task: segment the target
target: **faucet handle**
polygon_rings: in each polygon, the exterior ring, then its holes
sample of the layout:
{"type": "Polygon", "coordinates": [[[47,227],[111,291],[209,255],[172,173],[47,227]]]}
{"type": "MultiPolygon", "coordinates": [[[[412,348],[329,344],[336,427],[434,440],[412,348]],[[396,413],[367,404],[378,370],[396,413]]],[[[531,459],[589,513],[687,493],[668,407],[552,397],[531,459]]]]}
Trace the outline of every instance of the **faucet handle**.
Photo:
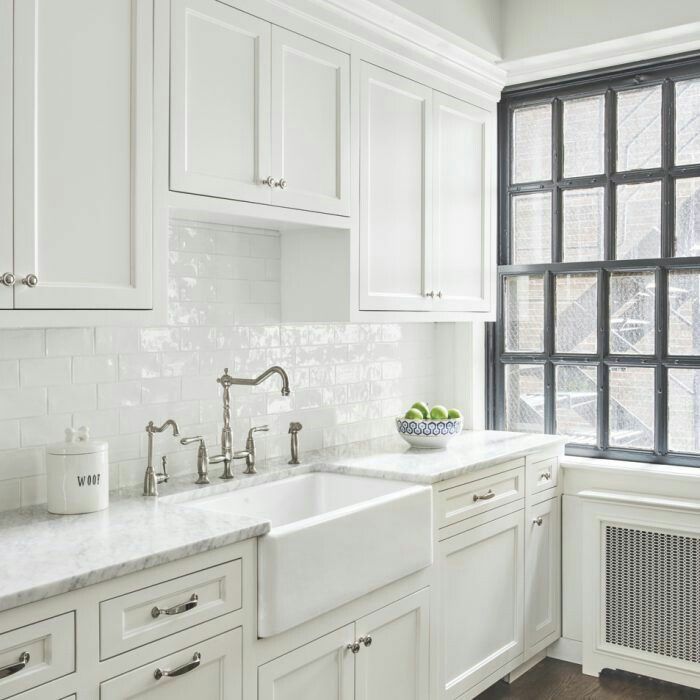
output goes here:
{"type": "Polygon", "coordinates": [[[248,438],[252,438],[254,432],[267,432],[270,430],[268,425],[262,425],[260,426],[252,426],[248,432],[248,438]]]}
{"type": "Polygon", "coordinates": [[[200,441],[198,442],[203,442],[204,438],[201,436],[190,436],[192,437],[187,437],[181,438],[180,443],[182,445],[188,445],[200,441]]]}

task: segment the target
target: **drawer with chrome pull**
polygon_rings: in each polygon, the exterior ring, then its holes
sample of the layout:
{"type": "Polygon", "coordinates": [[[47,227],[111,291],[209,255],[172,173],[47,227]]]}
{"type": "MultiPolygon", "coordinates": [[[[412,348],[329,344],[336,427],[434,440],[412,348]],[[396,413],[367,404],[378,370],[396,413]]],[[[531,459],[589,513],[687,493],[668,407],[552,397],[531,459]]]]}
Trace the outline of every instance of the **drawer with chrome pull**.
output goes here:
{"type": "Polygon", "coordinates": [[[200,698],[225,698],[229,700],[242,700],[242,631],[240,627],[191,646],[104,682],[100,686],[100,700],[120,700],[137,697],[200,698]]]}
{"type": "Polygon", "coordinates": [[[524,467],[519,467],[481,479],[452,487],[437,493],[437,509],[438,527],[442,528],[465,519],[492,509],[515,501],[524,497],[524,467]]]}
{"type": "Polygon", "coordinates": [[[559,469],[559,464],[557,456],[534,462],[528,461],[527,466],[527,492],[529,496],[536,495],[557,487],[558,483],[559,469]]]}
{"type": "Polygon", "coordinates": [[[70,612],[40,621],[0,634],[0,699],[4,699],[74,672],[75,668],[75,612],[70,612]]]}
{"type": "Polygon", "coordinates": [[[206,621],[241,608],[242,600],[241,559],[229,562],[125,594],[100,603],[100,659],[104,660],[206,621]]]}

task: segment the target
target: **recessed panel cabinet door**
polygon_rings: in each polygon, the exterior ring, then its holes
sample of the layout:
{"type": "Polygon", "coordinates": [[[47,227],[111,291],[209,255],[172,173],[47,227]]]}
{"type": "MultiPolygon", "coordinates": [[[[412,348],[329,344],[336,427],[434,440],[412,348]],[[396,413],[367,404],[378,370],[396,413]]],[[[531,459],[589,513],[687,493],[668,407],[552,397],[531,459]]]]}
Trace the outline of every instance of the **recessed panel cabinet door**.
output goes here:
{"type": "Polygon", "coordinates": [[[491,274],[492,242],[493,164],[495,156],[495,119],[492,113],[438,92],[433,94],[434,165],[433,192],[434,285],[437,300],[435,308],[444,311],[486,311],[490,309],[492,281],[491,274]]]}
{"type": "Polygon", "coordinates": [[[560,629],[561,553],[561,498],[557,497],[527,508],[526,528],[525,595],[525,643],[528,651],[543,644],[549,643],[559,636],[560,629]]]}
{"type": "Polygon", "coordinates": [[[272,173],[277,183],[272,192],[272,204],[335,214],[349,215],[349,174],[350,60],[347,54],[276,26],[272,30],[272,173]]]}
{"type": "Polygon", "coordinates": [[[0,309],[13,308],[13,291],[10,277],[3,284],[2,275],[13,274],[13,235],[12,170],[12,107],[13,27],[13,0],[0,0],[0,309]]]}
{"type": "Polygon", "coordinates": [[[269,176],[270,110],[270,24],[215,0],[171,0],[171,83],[170,186],[172,190],[246,201],[270,203],[271,188],[261,182],[269,176]]]}
{"type": "Polygon", "coordinates": [[[100,700],[174,700],[178,699],[215,700],[242,700],[242,635],[240,627],[126,673],[100,685],[100,700]]]}
{"type": "Polygon", "coordinates": [[[354,655],[345,646],[354,640],[354,625],[350,624],[267,663],[258,668],[258,700],[354,700],[354,655]]]}
{"type": "Polygon", "coordinates": [[[362,61],[360,83],[360,308],[364,310],[430,310],[433,301],[424,294],[430,289],[431,257],[430,220],[431,147],[429,141],[432,91],[425,86],[362,61]]]}
{"type": "Polygon", "coordinates": [[[445,540],[439,543],[440,572],[439,595],[441,609],[439,613],[440,642],[439,649],[441,686],[445,698],[456,698],[523,652],[523,588],[524,584],[523,535],[523,511],[519,511],[445,540]]]}
{"type": "Polygon", "coordinates": [[[424,589],[379,610],[357,621],[356,632],[358,639],[364,639],[360,651],[356,656],[356,689],[355,700],[424,700],[429,697],[429,591],[424,589]]]}
{"type": "Polygon", "coordinates": [[[151,307],[152,203],[153,1],[149,0],[24,0],[14,3],[14,217],[15,307],[26,309],[138,309],[151,307]]]}

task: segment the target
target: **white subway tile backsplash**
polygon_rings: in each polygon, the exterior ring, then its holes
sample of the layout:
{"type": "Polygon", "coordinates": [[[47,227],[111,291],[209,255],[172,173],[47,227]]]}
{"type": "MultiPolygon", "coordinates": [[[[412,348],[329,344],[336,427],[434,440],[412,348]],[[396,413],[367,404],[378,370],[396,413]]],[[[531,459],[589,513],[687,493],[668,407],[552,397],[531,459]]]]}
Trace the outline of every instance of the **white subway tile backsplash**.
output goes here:
{"type": "MultiPolygon", "coordinates": [[[[203,434],[214,452],[221,428],[221,391],[215,380],[225,368],[240,376],[253,376],[274,363],[288,370],[293,395],[282,398],[277,377],[258,387],[234,387],[233,395],[235,446],[240,449],[250,426],[268,424],[271,432],[258,435],[259,456],[282,457],[289,452],[288,423],[294,419],[305,425],[300,436],[302,451],[385,435],[393,431],[393,417],[418,399],[432,400],[435,383],[433,324],[280,324],[280,235],[275,231],[174,221],[171,227],[169,260],[172,294],[166,327],[113,327],[0,331],[0,510],[45,500],[44,445],[63,439],[64,427],[90,425],[92,435],[110,442],[110,485],[131,485],[142,481],[146,454],[145,424],[175,417],[183,435],[203,434]]],[[[164,436],[158,440],[158,457],[167,453],[172,472],[194,473],[197,451],[181,447],[176,439],[164,436]]]]}

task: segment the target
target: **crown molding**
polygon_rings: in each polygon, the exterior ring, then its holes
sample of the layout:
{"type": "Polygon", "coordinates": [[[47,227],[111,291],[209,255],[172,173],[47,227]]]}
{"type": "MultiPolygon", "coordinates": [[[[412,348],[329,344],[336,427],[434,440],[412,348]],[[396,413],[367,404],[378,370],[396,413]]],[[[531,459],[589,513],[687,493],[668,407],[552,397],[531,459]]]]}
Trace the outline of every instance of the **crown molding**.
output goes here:
{"type": "Polygon", "coordinates": [[[700,22],[696,22],[628,37],[606,41],[590,45],[509,61],[501,61],[497,65],[506,72],[506,85],[518,85],[581,72],[591,71],[700,49],[700,22]]]}

